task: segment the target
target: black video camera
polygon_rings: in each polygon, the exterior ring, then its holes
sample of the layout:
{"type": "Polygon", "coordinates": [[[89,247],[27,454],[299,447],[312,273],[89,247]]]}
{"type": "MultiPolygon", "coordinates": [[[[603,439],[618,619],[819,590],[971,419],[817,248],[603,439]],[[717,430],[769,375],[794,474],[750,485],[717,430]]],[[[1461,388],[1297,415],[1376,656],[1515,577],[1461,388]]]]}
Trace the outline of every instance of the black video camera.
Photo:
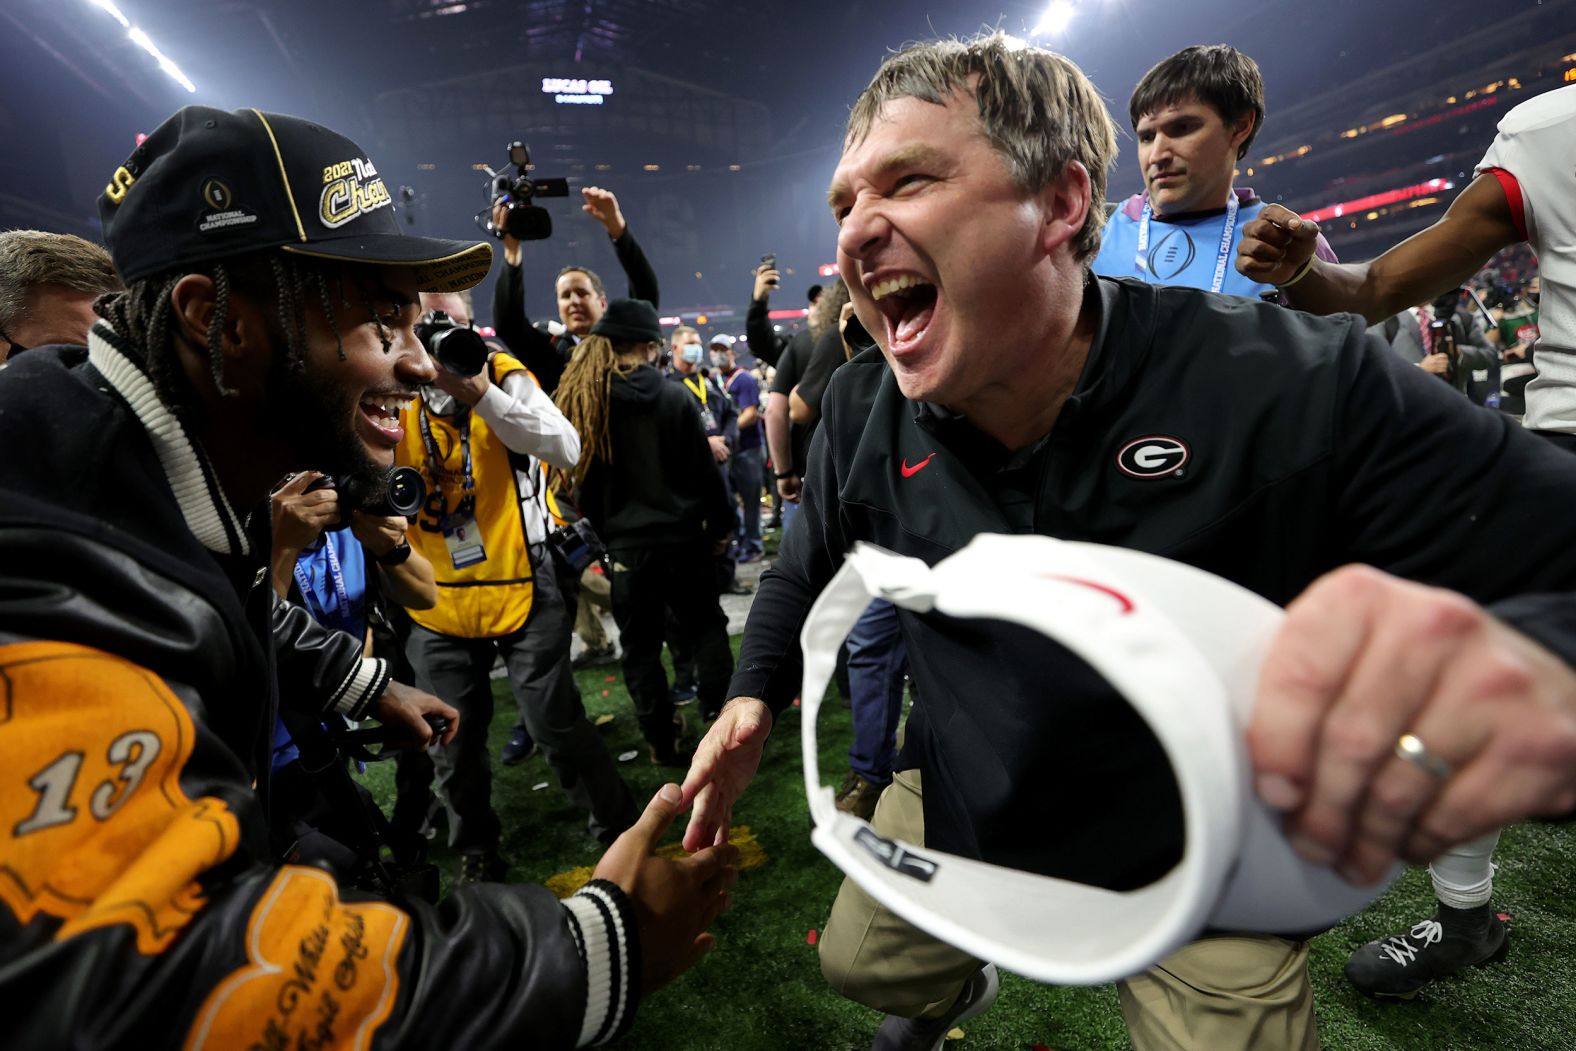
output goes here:
{"type": "Polygon", "coordinates": [[[347,520],[349,511],[359,511],[375,517],[389,517],[400,516],[412,520],[425,502],[425,486],[420,472],[408,466],[392,468],[375,482],[360,480],[357,476],[327,477],[319,478],[307,487],[306,492],[332,487],[339,493],[342,503],[341,524],[347,520]]]}
{"type": "Polygon", "coordinates": [[[489,186],[489,199],[493,207],[503,202],[508,207],[501,227],[489,222],[487,229],[496,237],[508,236],[521,241],[546,239],[552,234],[551,214],[531,202],[537,197],[569,197],[567,178],[534,178],[529,174],[533,166],[530,161],[529,149],[524,142],[516,140],[508,145],[510,163],[514,169],[514,174],[489,172],[491,179],[489,186]]]}
{"type": "Polygon", "coordinates": [[[1447,319],[1454,315],[1461,304],[1463,292],[1461,288],[1457,287],[1440,294],[1431,302],[1431,308],[1433,315],[1436,319],[1447,319]]]}
{"type": "Polygon", "coordinates": [[[489,348],[479,333],[470,327],[461,325],[443,311],[435,310],[426,313],[417,322],[415,332],[430,355],[452,373],[466,377],[476,376],[486,367],[489,355],[489,348]]]}

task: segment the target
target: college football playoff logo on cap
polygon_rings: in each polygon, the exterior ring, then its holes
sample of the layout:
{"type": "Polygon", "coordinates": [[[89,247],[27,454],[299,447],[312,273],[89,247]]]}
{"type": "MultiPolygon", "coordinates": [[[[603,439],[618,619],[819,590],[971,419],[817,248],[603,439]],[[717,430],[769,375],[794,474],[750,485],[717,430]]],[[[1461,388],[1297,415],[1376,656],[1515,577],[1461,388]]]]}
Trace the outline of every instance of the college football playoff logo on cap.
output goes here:
{"type": "Polygon", "coordinates": [[[1179,473],[1190,458],[1190,448],[1183,440],[1174,437],[1161,435],[1149,435],[1129,441],[1119,449],[1116,459],[1117,465],[1121,471],[1131,477],[1142,479],[1155,479],[1179,473]]]}
{"type": "Polygon", "coordinates": [[[228,209],[232,200],[229,188],[221,181],[211,177],[202,186],[202,196],[205,202],[215,211],[224,211],[228,209]]]}

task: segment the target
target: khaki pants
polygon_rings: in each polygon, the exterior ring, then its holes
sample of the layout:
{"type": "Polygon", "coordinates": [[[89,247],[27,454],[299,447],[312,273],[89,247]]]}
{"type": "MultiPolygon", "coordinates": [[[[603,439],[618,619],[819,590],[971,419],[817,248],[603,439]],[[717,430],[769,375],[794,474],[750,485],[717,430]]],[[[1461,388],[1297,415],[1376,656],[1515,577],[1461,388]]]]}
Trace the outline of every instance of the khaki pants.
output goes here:
{"type": "MultiPolygon", "coordinates": [[[[1124,1016],[1136,1051],[1319,1051],[1307,967],[1307,945],[1267,935],[1208,936],[1183,947],[1147,972],[1116,984],[1124,1016]]],[[[981,962],[907,924],[875,902],[851,880],[844,879],[818,947],[823,975],[838,993],[884,1013],[919,1018],[943,1016],[981,962]]],[[[880,799],[872,823],[881,835],[923,843],[922,790],[918,771],[900,771],[880,799]]]]}
{"type": "Polygon", "coordinates": [[[611,609],[610,585],[606,577],[596,573],[589,568],[582,573],[580,580],[580,599],[577,610],[574,630],[590,651],[606,651],[610,645],[599,611],[611,609]]]}

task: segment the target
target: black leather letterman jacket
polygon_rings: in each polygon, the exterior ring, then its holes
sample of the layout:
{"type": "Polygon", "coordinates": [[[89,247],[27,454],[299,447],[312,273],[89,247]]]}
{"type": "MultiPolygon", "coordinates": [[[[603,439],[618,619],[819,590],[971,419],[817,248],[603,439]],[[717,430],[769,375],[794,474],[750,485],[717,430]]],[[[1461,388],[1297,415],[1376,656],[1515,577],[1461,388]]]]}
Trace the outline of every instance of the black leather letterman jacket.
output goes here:
{"type": "Polygon", "coordinates": [[[583,1046],[620,1033],[633,1019],[639,961],[632,914],[619,888],[599,881],[563,903],[541,887],[482,885],[461,888],[439,907],[383,901],[338,886],[319,868],[274,864],[255,779],[265,767],[277,689],[304,682],[313,696],[341,709],[385,672],[345,658],[345,645],[278,603],[260,570],[265,560],[227,505],[200,450],[158,399],[134,352],[102,324],[95,329],[85,363],[80,348],[34,350],[0,370],[0,705],[0,1001],[13,1007],[0,1047],[426,1047],[583,1046]]]}

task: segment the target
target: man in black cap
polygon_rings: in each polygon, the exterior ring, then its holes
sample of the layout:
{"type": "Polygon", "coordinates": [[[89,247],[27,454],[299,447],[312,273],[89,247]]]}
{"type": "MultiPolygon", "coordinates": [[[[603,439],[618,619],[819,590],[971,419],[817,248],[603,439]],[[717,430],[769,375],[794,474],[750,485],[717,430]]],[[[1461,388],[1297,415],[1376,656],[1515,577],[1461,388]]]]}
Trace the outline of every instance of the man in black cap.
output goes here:
{"type": "Polygon", "coordinates": [[[268,854],[266,755],[276,706],[310,696],[309,710],[408,718],[427,737],[420,715],[453,710],[412,693],[390,704],[381,663],[359,660],[360,644],[279,603],[266,581],[268,515],[247,516],[284,472],[311,466],[351,482],[382,479],[401,436],[398,411],[435,372],[414,331],[420,291],[465,289],[487,272],[489,247],[401,235],[386,186],[360,147],[329,130],[296,118],[189,106],[159,127],[110,178],[99,207],[125,293],[103,301],[87,347],[38,347],[0,372],[0,442],[19,452],[0,461],[0,675],[5,701],[0,729],[0,858],[0,997],[22,1005],[7,1036],[22,1046],[284,1046],[357,1037],[390,1046],[481,1046],[503,1038],[561,1047],[607,1039],[629,1025],[638,994],[676,975],[709,946],[703,927],[727,902],[728,850],[673,864],[649,855],[674,813],[668,787],[603,859],[587,889],[562,904],[541,887],[462,887],[439,914],[421,903],[376,901],[319,867],[277,864],[268,854]]]}
{"type": "Polygon", "coordinates": [[[719,709],[733,668],[726,626],[714,584],[712,557],[728,547],[736,518],[693,397],[652,365],[663,343],[656,309],[643,300],[614,300],[579,348],[562,378],[556,401],[582,437],[583,454],[568,478],[578,485],[580,509],[606,544],[612,560],[612,610],[620,632],[626,684],[655,765],[679,765],[686,761],[676,739],[683,732],[660,660],[666,609],[672,610],[684,649],[696,655],[699,706],[704,713],[719,709]]]}

